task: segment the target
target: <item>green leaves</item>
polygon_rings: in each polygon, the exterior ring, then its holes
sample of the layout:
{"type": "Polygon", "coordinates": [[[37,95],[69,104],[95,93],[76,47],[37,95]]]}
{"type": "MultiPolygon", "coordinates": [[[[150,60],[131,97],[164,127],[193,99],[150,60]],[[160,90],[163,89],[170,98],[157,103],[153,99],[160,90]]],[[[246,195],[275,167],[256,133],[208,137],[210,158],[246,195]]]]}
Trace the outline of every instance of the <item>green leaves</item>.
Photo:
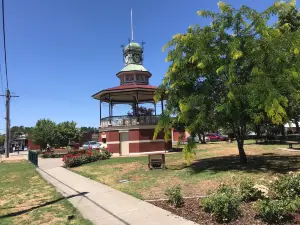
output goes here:
{"type": "Polygon", "coordinates": [[[242,57],[243,55],[244,54],[240,51],[237,50],[232,53],[232,58],[236,60],[242,57]]]}
{"type": "Polygon", "coordinates": [[[37,121],[36,125],[33,130],[33,135],[32,133],[33,140],[36,144],[40,145],[41,149],[45,149],[47,145],[47,144],[54,145],[57,143],[57,135],[58,137],[57,128],[55,122],[52,121],[47,119],[42,119],[37,121]]]}
{"type": "Polygon", "coordinates": [[[205,64],[203,62],[199,62],[197,65],[198,68],[201,69],[205,68],[205,64]]]}
{"type": "Polygon", "coordinates": [[[223,65],[219,67],[216,71],[217,75],[218,74],[222,73],[225,69],[225,66],[223,65]]]}
{"type": "Polygon", "coordinates": [[[277,99],[276,98],[266,105],[265,109],[269,118],[270,118],[273,123],[278,125],[284,123],[287,117],[287,116],[286,112],[284,108],[285,107],[287,107],[288,99],[282,96],[277,99]]]}
{"type": "Polygon", "coordinates": [[[80,135],[80,131],[76,127],[76,123],[72,121],[72,122],[67,121],[56,125],[56,123],[48,119],[42,119],[38,121],[33,129],[33,135],[32,133],[33,140],[36,144],[40,145],[41,149],[45,149],[48,143],[51,147],[52,146],[56,145],[64,147],[68,145],[70,141],[71,142],[74,141],[78,141],[80,135]]]}
{"type": "MultiPolygon", "coordinates": [[[[230,128],[235,131],[238,138],[243,137],[244,128],[249,124],[260,123],[264,121],[270,121],[275,124],[281,124],[288,120],[291,114],[295,113],[297,108],[300,115],[300,100],[296,99],[297,92],[300,88],[300,56],[300,16],[289,1],[274,5],[260,13],[246,6],[237,9],[220,1],[217,6],[221,9],[219,13],[202,10],[198,11],[198,15],[210,18],[210,23],[204,27],[197,26],[189,27],[186,33],[174,35],[172,40],[170,40],[164,48],[169,50],[167,60],[171,63],[162,84],[156,93],[158,97],[168,92],[167,111],[164,116],[173,116],[175,121],[184,123],[186,128],[192,133],[200,133],[210,130],[212,126],[216,129],[223,127],[230,128]],[[275,18],[279,17],[279,21],[273,24],[269,22],[270,17],[275,18]]],[[[158,132],[170,128],[166,118],[162,117],[165,122],[160,122],[157,128],[158,132]]]]}
{"type": "Polygon", "coordinates": [[[196,148],[196,144],[193,139],[193,138],[190,137],[187,141],[187,143],[184,147],[182,153],[183,151],[184,157],[185,161],[186,159],[186,164],[189,166],[190,165],[193,158],[196,154],[195,150],[196,148]]]}

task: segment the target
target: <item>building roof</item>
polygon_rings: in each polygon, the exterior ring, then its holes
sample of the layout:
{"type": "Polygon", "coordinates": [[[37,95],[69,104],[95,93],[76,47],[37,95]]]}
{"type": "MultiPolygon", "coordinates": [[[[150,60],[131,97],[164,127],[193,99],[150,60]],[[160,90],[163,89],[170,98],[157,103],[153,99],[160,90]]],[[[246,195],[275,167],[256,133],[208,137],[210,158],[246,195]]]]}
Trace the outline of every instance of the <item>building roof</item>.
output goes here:
{"type": "Polygon", "coordinates": [[[124,51],[126,51],[130,49],[131,50],[137,50],[142,51],[142,48],[138,43],[134,42],[130,42],[124,49],[124,51]]]}
{"type": "Polygon", "coordinates": [[[153,101],[153,99],[155,92],[157,88],[156,86],[147,85],[139,84],[129,84],[125,85],[122,85],[102,90],[92,96],[95,99],[101,100],[105,102],[109,101],[109,96],[110,96],[112,100],[122,102],[130,102],[134,100],[133,96],[135,96],[138,91],[139,99],[142,101],[153,101]]]}
{"type": "Polygon", "coordinates": [[[129,64],[125,66],[121,71],[121,72],[124,71],[122,72],[129,71],[141,71],[148,72],[143,65],[137,64],[129,64]]]}
{"type": "Polygon", "coordinates": [[[122,85],[110,88],[109,88],[102,91],[118,90],[124,90],[139,89],[149,89],[156,90],[157,88],[157,86],[148,85],[138,84],[130,84],[126,85],[122,85]]]}

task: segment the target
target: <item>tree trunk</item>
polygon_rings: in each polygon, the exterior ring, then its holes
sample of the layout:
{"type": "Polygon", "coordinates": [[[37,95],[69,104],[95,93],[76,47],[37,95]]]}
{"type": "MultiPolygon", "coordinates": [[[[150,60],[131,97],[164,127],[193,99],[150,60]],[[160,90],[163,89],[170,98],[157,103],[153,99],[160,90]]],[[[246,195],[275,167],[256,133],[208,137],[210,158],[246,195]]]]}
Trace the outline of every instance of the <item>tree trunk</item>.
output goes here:
{"type": "Polygon", "coordinates": [[[294,120],[296,128],[296,133],[299,134],[300,132],[299,126],[298,121],[299,123],[298,118],[294,119],[294,120]]]}
{"type": "Polygon", "coordinates": [[[202,132],[202,137],[201,142],[202,144],[206,144],[205,138],[205,134],[203,133],[202,132]]]}
{"type": "Polygon", "coordinates": [[[246,124],[242,123],[242,125],[238,127],[234,127],[233,130],[235,134],[238,146],[238,148],[240,159],[240,163],[243,164],[247,164],[247,157],[244,150],[244,139],[246,131],[246,124]]]}
{"type": "Polygon", "coordinates": [[[284,124],[282,125],[280,125],[282,136],[284,139],[285,135],[285,131],[284,124]]]}
{"type": "Polygon", "coordinates": [[[240,159],[241,164],[247,164],[247,159],[244,149],[244,145],[243,147],[244,143],[244,140],[243,139],[239,139],[239,141],[237,137],[237,141],[239,153],[240,159]]]}
{"type": "Polygon", "coordinates": [[[261,135],[260,128],[261,130],[261,125],[257,125],[255,126],[256,130],[256,135],[258,139],[261,135]]]}

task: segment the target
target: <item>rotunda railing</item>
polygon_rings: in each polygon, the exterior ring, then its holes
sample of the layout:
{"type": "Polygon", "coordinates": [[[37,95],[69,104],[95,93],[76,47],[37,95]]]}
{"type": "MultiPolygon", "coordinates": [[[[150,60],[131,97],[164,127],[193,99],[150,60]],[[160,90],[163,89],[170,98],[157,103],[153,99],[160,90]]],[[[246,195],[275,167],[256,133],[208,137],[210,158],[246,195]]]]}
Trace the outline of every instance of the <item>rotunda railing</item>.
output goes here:
{"type": "Polygon", "coordinates": [[[145,125],[156,125],[158,121],[158,118],[159,116],[152,115],[148,116],[131,116],[125,115],[127,116],[118,116],[106,117],[101,119],[101,128],[119,126],[126,126],[145,125]]]}

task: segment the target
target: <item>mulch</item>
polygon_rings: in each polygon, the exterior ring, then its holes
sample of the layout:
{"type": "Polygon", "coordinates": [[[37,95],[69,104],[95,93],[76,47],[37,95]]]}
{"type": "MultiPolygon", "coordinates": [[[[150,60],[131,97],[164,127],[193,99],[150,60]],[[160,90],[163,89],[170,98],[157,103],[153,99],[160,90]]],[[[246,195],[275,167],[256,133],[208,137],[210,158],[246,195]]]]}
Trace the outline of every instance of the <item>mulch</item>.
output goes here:
{"type": "MultiPolygon", "coordinates": [[[[214,219],[209,213],[205,213],[201,207],[198,198],[193,199],[185,199],[183,204],[180,208],[176,208],[170,204],[166,201],[161,201],[149,202],[152,204],[159,207],[171,212],[177,215],[202,225],[215,225],[220,224],[214,220],[214,219]]],[[[238,219],[226,224],[233,225],[265,225],[268,224],[264,222],[258,218],[257,213],[252,202],[247,204],[241,204],[241,214],[238,219]]],[[[286,225],[300,224],[300,216],[297,214],[292,222],[286,223],[286,225]]]]}

